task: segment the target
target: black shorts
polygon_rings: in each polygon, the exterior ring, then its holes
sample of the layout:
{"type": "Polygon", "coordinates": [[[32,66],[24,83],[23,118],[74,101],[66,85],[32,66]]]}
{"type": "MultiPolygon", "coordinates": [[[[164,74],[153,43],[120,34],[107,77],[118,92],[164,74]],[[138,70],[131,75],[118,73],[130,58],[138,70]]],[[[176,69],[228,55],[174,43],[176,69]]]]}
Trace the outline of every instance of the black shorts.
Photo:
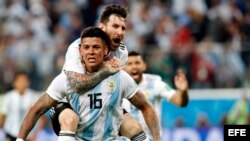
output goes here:
{"type": "Polygon", "coordinates": [[[58,102],[57,104],[50,109],[51,120],[54,132],[55,132],[57,136],[58,136],[61,129],[60,127],[59,118],[60,113],[65,109],[69,108],[72,109],[72,108],[69,103],[62,102],[58,102]]]}
{"type": "Polygon", "coordinates": [[[17,138],[7,133],[6,134],[6,139],[4,140],[9,141],[16,141],[17,138]]]}

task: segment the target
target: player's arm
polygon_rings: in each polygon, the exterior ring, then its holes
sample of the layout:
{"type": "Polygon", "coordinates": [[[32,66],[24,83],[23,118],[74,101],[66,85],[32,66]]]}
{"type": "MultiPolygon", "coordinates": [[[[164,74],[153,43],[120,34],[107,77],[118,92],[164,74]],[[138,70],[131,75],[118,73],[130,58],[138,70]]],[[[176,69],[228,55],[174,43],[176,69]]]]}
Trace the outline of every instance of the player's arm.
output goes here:
{"type": "Polygon", "coordinates": [[[183,107],[187,106],[187,105],[189,101],[188,90],[188,82],[185,75],[182,70],[178,70],[177,74],[174,79],[174,81],[176,88],[176,92],[172,97],[170,100],[170,102],[178,106],[183,107]]]}
{"type": "Polygon", "coordinates": [[[7,104],[8,99],[7,101],[6,97],[8,94],[3,95],[5,96],[0,96],[0,100],[2,98],[3,99],[0,104],[0,128],[3,128],[5,121],[8,108],[6,107],[8,107],[7,104]]]}
{"type": "Polygon", "coordinates": [[[37,128],[36,127],[32,135],[32,136],[29,137],[29,140],[32,141],[36,141],[34,140],[38,137],[37,136],[39,133],[41,131],[45,128],[46,124],[48,121],[47,122],[47,117],[44,115],[43,115],[39,118],[37,128]]]}
{"type": "Polygon", "coordinates": [[[120,68],[119,60],[116,58],[110,58],[109,60],[105,62],[105,66],[103,67],[97,72],[89,74],[84,74],[71,71],[65,71],[66,76],[70,86],[73,90],[75,92],[81,94],[79,93],[83,93],[87,91],[95,86],[103,80],[109,76],[119,71],[120,70],[119,66],[120,68]]]}
{"type": "Polygon", "coordinates": [[[147,125],[151,131],[152,134],[154,138],[154,141],[159,141],[160,139],[160,133],[159,122],[155,111],[152,105],[145,97],[142,92],[138,91],[137,92],[132,98],[129,99],[129,100],[134,106],[141,110],[142,113],[147,124],[147,125]]]}
{"type": "Polygon", "coordinates": [[[18,134],[18,138],[25,140],[30,132],[33,128],[37,121],[40,117],[42,115],[50,108],[55,104],[56,104],[57,101],[56,101],[50,97],[47,93],[44,93],[36,102],[29,110],[24,119],[21,126],[18,134]]]}
{"type": "Polygon", "coordinates": [[[6,116],[5,115],[0,113],[0,128],[3,128],[6,116]]]}

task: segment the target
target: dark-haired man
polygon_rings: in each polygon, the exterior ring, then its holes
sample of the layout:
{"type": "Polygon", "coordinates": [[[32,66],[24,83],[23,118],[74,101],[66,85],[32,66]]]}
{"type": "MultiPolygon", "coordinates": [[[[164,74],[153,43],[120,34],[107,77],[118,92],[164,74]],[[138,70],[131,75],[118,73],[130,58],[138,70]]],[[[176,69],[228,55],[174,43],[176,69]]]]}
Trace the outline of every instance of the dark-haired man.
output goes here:
{"type": "MultiPolygon", "coordinates": [[[[142,111],[146,122],[152,133],[155,141],[160,141],[159,124],[155,111],[152,106],[138,89],[136,84],[128,74],[121,70],[114,74],[106,78],[93,88],[82,94],[77,94],[76,92],[72,92],[68,86],[66,74],[63,72],[54,79],[46,91],[32,107],[27,114],[21,126],[17,141],[25,139],[35,124],[37,119],[56,103],[58,101],[66,97],[70,105],[80,118],[75,138],[73,134],[64,134],[63,136],[59,136],[59,141],[76,141],[76,139],[82,141],[99,141],[122,140],[127,139],[119,136],[119,129],[122,122],[123,115],[122,100],[124,98],[128,99],[132,104],[142,111]]],[[[81,45],[79,51],[86,68],[86,72],[90,74],[96,72],[103,67],[105,63],[104,58],[109,53],[110,40],[107,34],[99,28],[91,27],[84,30],[81,35],[81,45]]]]}
{"type": "MultiPolygon", "coordinates": [[[[123,6],[117,5],[107,5],[101,15],[100,20],[99,26],[102,30],[108,34],[111,40],[111,45],[110,52],[108,56],[108,64],[116,68],[117,61],[114,57],[118,58],[120,62],[120,66],[122,67],[126,64],[128,52],[125,46],[121,41],[123,40],[125,33],[126,28],[127,8],[123,6]]],[[[108,69],[104,67],[97,72],[92,74],[86,74],[86,71],[81,59],[80,55],[79,50],[80,39],[78,39],[70,45],[66,54],[65,63],[63,69],[67,76],[68,83],[74,92],[84,92],[88,90],[93,87],[111,74],[115,73],[116,69],[108,69]]],[[[58,136],[60,131],[61,133],[60,135],[66,134],[70,134],[75,133],[79,120],[79,118],[67,103],[67,99],[55,106],[53,113],[54,113],[53,120],[53,128],[58,136]]],[[[145,139],[145,134],[142,129],[141,125],[127,113],[125,113],[123,118],[125,122],[123,122],[120,131],[121,135],[125,136],[135,141],[141,141],[145,139]],[[134,126],[126,126],[129,125],[125,123],[128,121],[134,126]]]]}
{"type": "MultiPolygon", "coordinates": [[[[28,110],[34,103],[39,97],[41,95],[37,91],[30,89],[30,81],[29,77],[27,73],[22,71],[20,71],[15,73],[12,85],[13,89],[4,94],[3,105],[0,110],[0,128],[3,128],[6,134],[6,141],[15,141],[17,137],[19,128],[20,128],[23,119],[24,119],[25,115],[28,110]]],[[[32,132],[31,137],[30,135],[28,139],[33,140],[36,136],[36,135],[44,126],[46,119],[47,118],[43,117],[40,123],[41,126],[32,132]]]]}
{"type": "MultiPolygon", "coordinates": [[[[174,82],[176,89],[171,88],[167,83],[165,83],[159,75],[145,73],[147,66],[143,58],[138,52],[133,51],[128,54],[128,62],[125,68],[124,69],[136,82],[138,84],[139,88],[143,93],[148,100],[150,100],[154,107],[160,122],[161,122],[161,107],[162,99],[164,99],[179,107],[186,107],[189,101],[188,94],[188,82],[184,73],[182,70],[178,70],[177,74],[175,75],[174,82]]],[[[146,124],[142,114],[141,111],[132,105],[125,99],[124,100],[123,107],[130,112],[135,119],[140,122],[149,140],[153,140],[153,138],[146,124]]],[[[130,124],[129,122],[126,124],[130,124]]]]}

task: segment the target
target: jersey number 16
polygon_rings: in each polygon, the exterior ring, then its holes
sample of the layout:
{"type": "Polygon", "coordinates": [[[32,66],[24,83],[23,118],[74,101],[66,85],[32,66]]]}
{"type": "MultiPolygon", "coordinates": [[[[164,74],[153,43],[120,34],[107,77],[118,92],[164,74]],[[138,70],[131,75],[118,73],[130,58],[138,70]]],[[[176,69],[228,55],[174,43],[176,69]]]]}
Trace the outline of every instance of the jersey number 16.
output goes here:
{"type": "Polygon", "coordinates": [[[99,109],[103,106],[102,105],[101,93],[95,93],[93,94],[88,94],[88,96],[90,100],[90,109],[99,109]]]}

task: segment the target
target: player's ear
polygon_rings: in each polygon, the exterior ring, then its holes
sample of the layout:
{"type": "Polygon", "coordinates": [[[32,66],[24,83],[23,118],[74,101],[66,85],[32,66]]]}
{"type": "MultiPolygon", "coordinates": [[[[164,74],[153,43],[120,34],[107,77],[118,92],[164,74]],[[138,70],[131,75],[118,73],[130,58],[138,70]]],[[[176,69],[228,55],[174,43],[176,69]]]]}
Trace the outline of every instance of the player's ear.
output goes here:
{"type": "Polygon", "coordinates": [[[143,71],[145,72],[147,69],[147,65],[144,61],[143,66],[143,71]]]}
{"type": "Polygon", "coordinates": [[[109,51],[108,47],[106,46],[105,45],[104,54],[105,56],[108,55],[109,51]]]}
{"type": "Polygon", "coordinates": [[[98,26],[100,28],[103,30],[104,30],[105,26],[103,23],[99,23],[98,26]]]}
{"type": "Polygon", "coordinates": [[[81,51],[82,52],[81,46],[79,43],[79,48],[78,49],[81,56],[82,57],[81,53],[82,55],[81,51]]]}

